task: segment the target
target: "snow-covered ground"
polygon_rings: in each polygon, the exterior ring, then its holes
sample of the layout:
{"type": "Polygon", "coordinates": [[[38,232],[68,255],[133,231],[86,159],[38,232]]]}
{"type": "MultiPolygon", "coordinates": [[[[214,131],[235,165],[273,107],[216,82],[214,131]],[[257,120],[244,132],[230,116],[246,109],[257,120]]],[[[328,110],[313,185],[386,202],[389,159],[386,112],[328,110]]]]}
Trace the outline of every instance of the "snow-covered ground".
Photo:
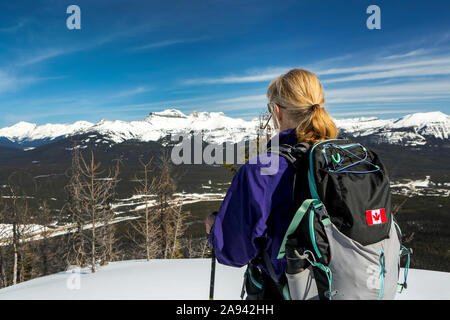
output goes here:
{"type": "MultiPolygon", "coordinates": [[[[207,300],[209,296],[210,267],[211,263],[210,259],[184,259],[180,260],[152,260],[148,262],[144,260],[139,260],[116,262],[100,268],[94,275],[87,270],[77,270],[70,272],[63,272],[39,278],[8,287],[0,290],[0,299],[112,299],[116,299],[201,300],[207,300]]],[[[397,295],[397,299],[450,299],[450,273],[411,269],[409,273],[408,282],[408,289],[397,295]]],[[[216,274],[215,299],[222,300],[240,300],[244,268],[231,268],[217,263],[216,274]]]]}
{"type": "Polygon", "coordinates": [[[391,193],[398,195],[402,195],[410,197],[419,196],[425,196],[450,197],[450,183],[436,183],[431,180],[430,176],[426,176],[425,180],[418,180],[404,179],[400,181],[391,181],[391,193]]]}
{"type": "MultiPolygon", "coordinates": [[[[111,220],[111,224],[119,223],[124,221],[137,219],[141,216],[134,213],[145,209],[145,195],[135,195],[126,199],[118,199],[117,202],[113,203],[112,208],[117,216],[111,220]]],[[[20,228],[27,241],[39,240],[43,238],[43,233],[46,232],[47,237],[54,237],[66,234],[75,230],[74,225],[69,223],[64,225],[57,225],[55,221],[51,226],[46,228],[45,226],[35,224],[19,225],[20,228]]],[[[185,205],[199,202],[214,201],[222,201],[226,193],[190,193],[182,192],[173,194],[175,197],[174,202],[181,201],[185,205]]],[[[8,244],[12,236],[12,224],[0,224],[0,246],[8,244]]],[[[156,200],[147,200],[148,207],[150,208],[156,205],[156,200]]],[[[92,228],[92,224],[86,224],[82,229],[87,230],[92,228]]],[[[104,225],[103,223],[96,223],[97,227],[104,225]]],[[[7,198],[9,196],[2,196],[3,198],[7,198]]]]}

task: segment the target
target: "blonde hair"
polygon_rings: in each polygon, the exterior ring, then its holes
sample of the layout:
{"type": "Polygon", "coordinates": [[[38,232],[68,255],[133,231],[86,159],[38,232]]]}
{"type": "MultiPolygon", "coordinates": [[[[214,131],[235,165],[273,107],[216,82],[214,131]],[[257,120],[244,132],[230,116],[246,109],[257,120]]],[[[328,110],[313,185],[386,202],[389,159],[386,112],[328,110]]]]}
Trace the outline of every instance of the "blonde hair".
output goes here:
{"type": "Polygon", "coordinates": [[[267,94],[268,100],[282,108],[286,109],[292,121],[298,124],[296,128],[297,137],[299,142],[306,142],[311,145],[323,140],[336,138],[338,134],[338,130],[334,122],[323,106],[325,101],[323,89],[316,75],[306,70],[300,69],[293,69],[273,80],[268,87],[267,94]]]}

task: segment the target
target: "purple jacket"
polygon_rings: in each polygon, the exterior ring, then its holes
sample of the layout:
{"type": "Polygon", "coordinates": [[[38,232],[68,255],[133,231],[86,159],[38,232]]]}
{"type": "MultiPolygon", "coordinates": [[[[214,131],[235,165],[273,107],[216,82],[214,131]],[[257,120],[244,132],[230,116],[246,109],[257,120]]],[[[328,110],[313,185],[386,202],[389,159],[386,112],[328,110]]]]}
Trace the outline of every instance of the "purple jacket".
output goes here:
{"type": "MultiPolygon", "coordinates": [[[[259,238],[266,238],[266,250],[271,260],[276,273],[280,279],[284,274],[286,263],[285,258],[277,259],[278,252],[285,233],[293,217],[292,203],[293,197],[294,168],[284,158],[277,155],[265,154],[258,156],[258,164],[247,163],[240,168],[234,178],[217,215],[209,237],[209,242],[214,249],[218,261],[223,264],[235,267],[243,267],[258,255],[259,251],[255,241],[259,238]],[[261,175],[261,167],[268,166],[266,157],[279,157],[279,169],[274,175],[261,175]]],[[[294,128],[280,133],[280,144],[296,145],[297,141],[294,128]]],[[[267,268],[261,264],[262,269],[268,274],[267,268]]],[[[301,198],[305,194],[302,189],[301,198]]]]}

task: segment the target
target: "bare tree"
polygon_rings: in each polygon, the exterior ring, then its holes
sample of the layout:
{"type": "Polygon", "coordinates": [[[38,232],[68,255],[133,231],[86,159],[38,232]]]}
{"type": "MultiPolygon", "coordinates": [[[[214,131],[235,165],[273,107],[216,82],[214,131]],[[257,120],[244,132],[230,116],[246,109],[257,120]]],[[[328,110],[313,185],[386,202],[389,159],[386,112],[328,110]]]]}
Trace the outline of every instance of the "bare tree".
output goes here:
{"type": "Polygon", "coordinates": [[[63,213],[63,217],[67,216],[69,220],[69,223],[72,223],[72,227],[67,238],[67,248],[65,256],[67,265],[76,265],[84,268],[88,263],[87,250],[87,242],[84,230],[86,222],[88,218],[86,212],[84,212],[81,196],[81,190],[83,186],[80,153],[79,148],[75,145],[73,149],[72,163],[70,175],[70,181],[66,187],[66,191],[68,198],[66,203],[61,212],[63,213]]]}
{"type": "Polygon", "coordinates": [[[90,159],[86,161],[80,151],[74,148],[74,153],[72,165],[72,173],[71,180],[68,186],[69,200],[66,210],[70,213],[74,225],[73,236],[69,238],[69,245],[72,249],[68,259],[70,264],[74,263],[81,266],[91,265],[91,271],[95,273],[97,261],[104,265],[113,257],[114,229],[111,224],[114,217],[114,214],[111,208],[111,203],[114,198],[115,192],[115,188],[118,182],[119,168],[119,163],[117,162],[113,169],[109,169],[108,173],[101,169],[101,163],[95,161],[94,153],[91,151],[90,159]]]}
{"type": "Polygon", "coordinates": [[[174,258],[181,257],[180,249],[182,249],[182,244],[180,240],[181,237],[185,232],[187,228],[185,221],[190,213],[189,211],[183,211],[182,207],[183,203],[179,200],[175,200],[170,209],[171,213],[171,222],[173,226],[172,246],[170,254],[170,258],[174,258]]]}
{"type": "MultiPolygon", "coordinates": [[[[34,249],[38,254],[34,254],[35,265],[39,271],[39,275],[48,275],[55,269],[55,265],[59,265],[58,261],[61,248],[51,241],[51,236],[53,232],[52,227],[54,220],[49,207],[47,201],[43,200],[40,204],[35,221],[41,228],[38,235],[38,239],[34,245],[34,249]]],[[[59,240],[55,243],[58,244],[59,240]]]]}
{"type": "Polygon", "coordinates": [[[174,258],[180,256],[180,250],[184,244],[180,240],[184,233],[186,228],[185,223],[186,217],[190,214],[182,210],[182,202],[174,197],[176,189],[176,180],[170,164],[170,158],[168,153],[164,153],[158,160],[159,163],[155,166],[155,170],[149,170],[152,164],[151,160],[145,163],[140,160],[143,171],[143,179],[136,179],[140,184],[136,191],[136,195],[144,199],[145,206],[142,211],[142,218],[132,223],[132,232],[129,236],[136,245],[145,250],[147,260],[153,257],[158,258],[174,258]],[[151,179],[148,177],[150,172],[155,173],[151,179]],[[152,206],[149,205],[150,199],[153,201],[152,206]]]}
{"type": "Polygon", "coordinates": [[[208,237],[202,237],[193,239],[191,235],[185,240],[185,244],[184,246],[187,253],[187,257],[190,258],[205,258],[208,251],[209,246],[208,237]]]}
{"type": "MultiPolygon", "coordinates": [[[[7,225],[7,229],[8,234],[4,234],[3,243],[4,245],[11,246],[13,259],[12,272],[12,278],[11,283],[16,284],[20,280],[18,276],[23,275],[23,269],[19,269],[19,262],[23,267],[23,260],[21,260],[25,247],[25,241],[31,232],[32,230],[30,209],[28,201],[28,197],[14,181],[14,180],[19,173],[15,172],[9,176],[9,194],[2,196],[2,204],[0,209],[2,212],[2,219],[1,223],[7,225]]],[[[4,228],[2,232],[6,232],[4,228]]]]}
{"type": "Polygon", "coordinates": [[[132,231],[128,233],[128,238],[136,244],[141,250],[145,251],[145,256],[147,261],[158,256],[159,250],[157,237],[160,225],[154,215],[151,215],[150,210],[150,201],[155,195],[151,193],[154,191],[155,179],[150,179],[150,174],[152,171],[151,166],[153,158],[149,159],[146,163],[139,157],[139,162],[142,168],[143,177],[140,179],[135,175],[135,179],[139,184],[135,191],[135,195],[140,197],[144,202],[144,208],[139,211],[141,218],[131,223],[132,231]]]}
{"type": "Polygon", "coordinates": [[[12,236],[11,240],[13,248],[14,259],[13,272],[13,277],[12,281],[13,285],[17,283],[19,257],[21,250],[22,241],[26,236],[29,231],[30,226],[26,224],[28,223],[27,219],[29,215],[29,208],[28,201],[23,201],[17,196],[11,187],[12,200],[12,204],[10,214],[12,229],[12,236]]]}
{"type": "Polygon", "coordinates": [[[6,251],[4,246],[1,246],[0,249],[0,288],[2,288],[8,286],[7,267],[7,260],[5,255],[5,251],[6,251]]]}
{"type": "Polygon", "coordinates": [[[170,157],[168,153],[164,153],[159,159],[159,163],[157,167],[158,173],[153,181],[153,186],[156,200],[154,213],[159,227],[159,239],[160,247],[162,250],[162,258],[174,258],[179,247],[178,240],[183,235],[185,230],[184,225],[186,217],[190,213],[182,211],[182,202],[178,201],[174,199],[174,194],[176,190],[176,180],[170,162],[170,157]]]}
{"type": "Polygon", "coordinates": [[[98,223],[101,227],[97,229],[97,240],[96,247],[98,248],[97,252],[98,256],[96,259],[99,260],[101,265],[105,265],[109,262],[118,260],[118,256],[120,255],[120,250],[117,246],[118,240],[116,236],[116,227],[113,223],[114,217],[115,219],[115,214],[110,205],[108,205],[104,212],[98,217],[98,223]]]}
{"type": "Polygon", "coordinates": [[[9,225],[5,223],[6,219],[9,209],[9,205],[2,194],[0,194],[0,287],[6,287],[8,284],[8,276],[7,272],[8,266],[8,246],[7,246],[9,235],[9,225]]]}
{"type": "Polygon", "coordinates": [[[172,177],[170,165],[166,157],[164,155],[160,160],[160,165],[158,166],[159,172],[155,180],[156,205],[157,205],[156,213],[159,221],[158,222],[160,226],[160,241],[163,254],[163,258],[167,258],[169,256],[172,228],[170,210],[171,212],[170,201],[172,200],[176,187],[172,177]]]}

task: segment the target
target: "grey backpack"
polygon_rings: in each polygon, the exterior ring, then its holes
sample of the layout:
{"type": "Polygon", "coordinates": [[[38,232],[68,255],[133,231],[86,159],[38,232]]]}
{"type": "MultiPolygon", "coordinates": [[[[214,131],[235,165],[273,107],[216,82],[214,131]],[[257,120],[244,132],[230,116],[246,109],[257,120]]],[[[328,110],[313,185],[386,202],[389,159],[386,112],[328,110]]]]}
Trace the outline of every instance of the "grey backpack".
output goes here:
{"type": "MultiPolygon", "coordinates": [[[[298,300],[313,299],[394,299],[396,294],[406,287],[406,280],[412,251],[401,244],[401,231],[391,212],[391,199],[388,176],[385,168],[376,154],[361,144],[341,139],[333,139],[319,142],[306,152],[304,147],[294,147],[283,145],[269,151],[284,157],[294,166],[298,166],[299,155],[308,161],[301,162],[307,166],[308,182],[311,198],[303,201],[297,210],[287,230],[278,255],[279,260],[286,257],[287,261],[286,275],[290,299],[298,300]],[[402,256],[407,256],[403,283],[398,283],[400,272],[400,261],[402,256]]],[[[306,168],[295,168],[300,171],[306,168]]]]}

